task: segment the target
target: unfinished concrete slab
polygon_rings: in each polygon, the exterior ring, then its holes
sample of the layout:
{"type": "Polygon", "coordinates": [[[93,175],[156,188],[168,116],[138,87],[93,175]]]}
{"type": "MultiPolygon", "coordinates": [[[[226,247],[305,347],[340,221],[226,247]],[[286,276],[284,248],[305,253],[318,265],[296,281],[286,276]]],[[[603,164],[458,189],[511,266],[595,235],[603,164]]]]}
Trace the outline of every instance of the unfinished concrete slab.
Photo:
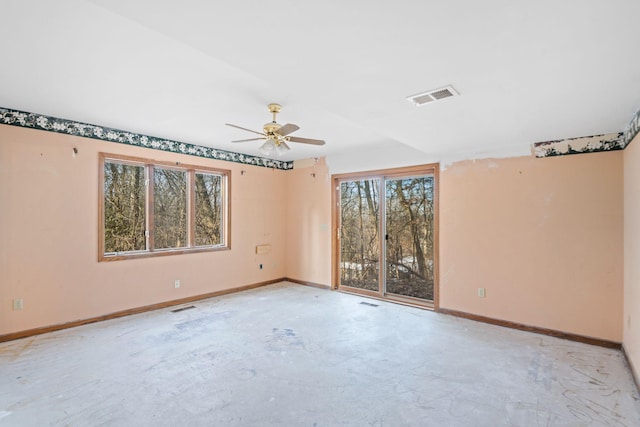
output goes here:
{"type": "Polygon", "coordinates": [[[640,426],[640,399],[620,351],[489,325],[418,309],[331,291],[285,283],[192,303],[194,308],[173,312],[175,307],[0,344],[0,425],[16,426],[59,425],[173,426],[252,425],[325,426],[640,426]]]}

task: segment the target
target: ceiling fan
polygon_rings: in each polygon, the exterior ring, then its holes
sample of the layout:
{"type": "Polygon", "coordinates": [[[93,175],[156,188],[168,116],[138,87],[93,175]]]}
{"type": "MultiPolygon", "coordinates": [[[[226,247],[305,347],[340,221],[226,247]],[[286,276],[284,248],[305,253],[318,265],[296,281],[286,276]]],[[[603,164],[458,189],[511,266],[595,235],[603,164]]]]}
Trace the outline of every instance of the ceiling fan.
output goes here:
{"type": "Polygon", "coordinates": [[[265,143],[258,149],[265,155],[270,155],[274,153],[280,155],[289,150],[288,142],[293,142],[317,145],[324,145],[326,141],[320,140],[290,136],[290,134],[298,130],[299,126],[288,123],[282,126],[276,122],[276,116],[280,111],[282,107],[278,104],[272,103],[267,106],[273,117],[272,122],[264,124],[262,132],[256,131],[228,123],[226,125],[260,135],[260,137],[231,141],[235,143],[259,140],[265,140],[265,143]]]}

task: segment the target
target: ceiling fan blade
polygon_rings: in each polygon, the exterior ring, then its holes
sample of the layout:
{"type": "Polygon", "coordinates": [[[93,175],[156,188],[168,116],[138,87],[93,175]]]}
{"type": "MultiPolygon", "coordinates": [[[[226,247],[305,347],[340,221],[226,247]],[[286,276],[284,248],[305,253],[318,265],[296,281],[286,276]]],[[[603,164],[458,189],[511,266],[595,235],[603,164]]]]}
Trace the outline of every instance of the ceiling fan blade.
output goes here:
{"type": "Polygon", "coordinates": [[[235,125],[227,123],[225,125],[236,128],[250,132],[264,136],[266,136],[264,133],[260,132],[259,132],[242,127],[235,125]]]}
{"type": "Polygon", "coordinates": [[[298,125],[288,123],[282,126],[278,129],[277,134],[284,136],[288,135],[300,129],[298,125]]]}
{"type": "Polygon", "coordinates": [[[290,141],[294,142],[310,144],[317,145],[324,145],[325,141],[321,140],[305,138],[297,137],[292,137],[294,136],[286,138],[290,141]]]}
{"type": "Polygon", "coordinates": [[[233,143],[246,142],[250,141],[261,140],[266,139],[263,137],[259,138],[253,138],[240,140],[236,140],[230,141],[233,143]]]}
{"type": "Polygon", "coordinates": [[[288,150],[290,150],[290,148],[283,139],[280,143],[288,150]]]}

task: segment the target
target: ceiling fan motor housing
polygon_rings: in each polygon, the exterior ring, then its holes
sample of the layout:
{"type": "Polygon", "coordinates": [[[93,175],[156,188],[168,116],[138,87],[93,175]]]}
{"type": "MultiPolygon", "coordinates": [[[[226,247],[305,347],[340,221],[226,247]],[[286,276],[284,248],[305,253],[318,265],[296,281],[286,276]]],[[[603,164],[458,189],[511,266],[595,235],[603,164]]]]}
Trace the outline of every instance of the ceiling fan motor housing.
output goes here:
{"type": "Polygon", "coordinates": [[[273,114],[272,122],[266,123],[263,127],[263,131],[268,135],[273,135],[282,126],[276,122],[276,116],[281,110],[281,105],[276,103],[272,103],[268,105],[269,112],[273,114]]]}
{"type": "Polygon", "coordinates": [[[272,103],[268,105],[269,112],[275,114],[279,113],[281,109],[281,105],[280,105],[276,103],[272,103]]]}
{"type": "Polygon", "coordinates": [[[281,126],[281,125],[275,122],[275,121],[268,123],[264,124],[263,129],[264,133],[268,134],[269,135],[273,134],[279,130],[281,126]]]}

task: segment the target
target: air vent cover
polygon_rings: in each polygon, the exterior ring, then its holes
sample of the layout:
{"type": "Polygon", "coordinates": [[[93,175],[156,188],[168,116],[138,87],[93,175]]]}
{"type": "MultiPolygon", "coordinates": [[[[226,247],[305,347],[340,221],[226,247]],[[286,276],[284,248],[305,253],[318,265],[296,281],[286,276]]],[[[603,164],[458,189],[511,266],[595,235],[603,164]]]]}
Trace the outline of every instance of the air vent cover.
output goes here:
{"type": "Polygon", "coordinates": [[[407,100],[411,102],[416,106],[420,106],[449,97],[458,96],[459,94],[451,85],[444,87],[414,95],[407,97],[407,100]]]}

